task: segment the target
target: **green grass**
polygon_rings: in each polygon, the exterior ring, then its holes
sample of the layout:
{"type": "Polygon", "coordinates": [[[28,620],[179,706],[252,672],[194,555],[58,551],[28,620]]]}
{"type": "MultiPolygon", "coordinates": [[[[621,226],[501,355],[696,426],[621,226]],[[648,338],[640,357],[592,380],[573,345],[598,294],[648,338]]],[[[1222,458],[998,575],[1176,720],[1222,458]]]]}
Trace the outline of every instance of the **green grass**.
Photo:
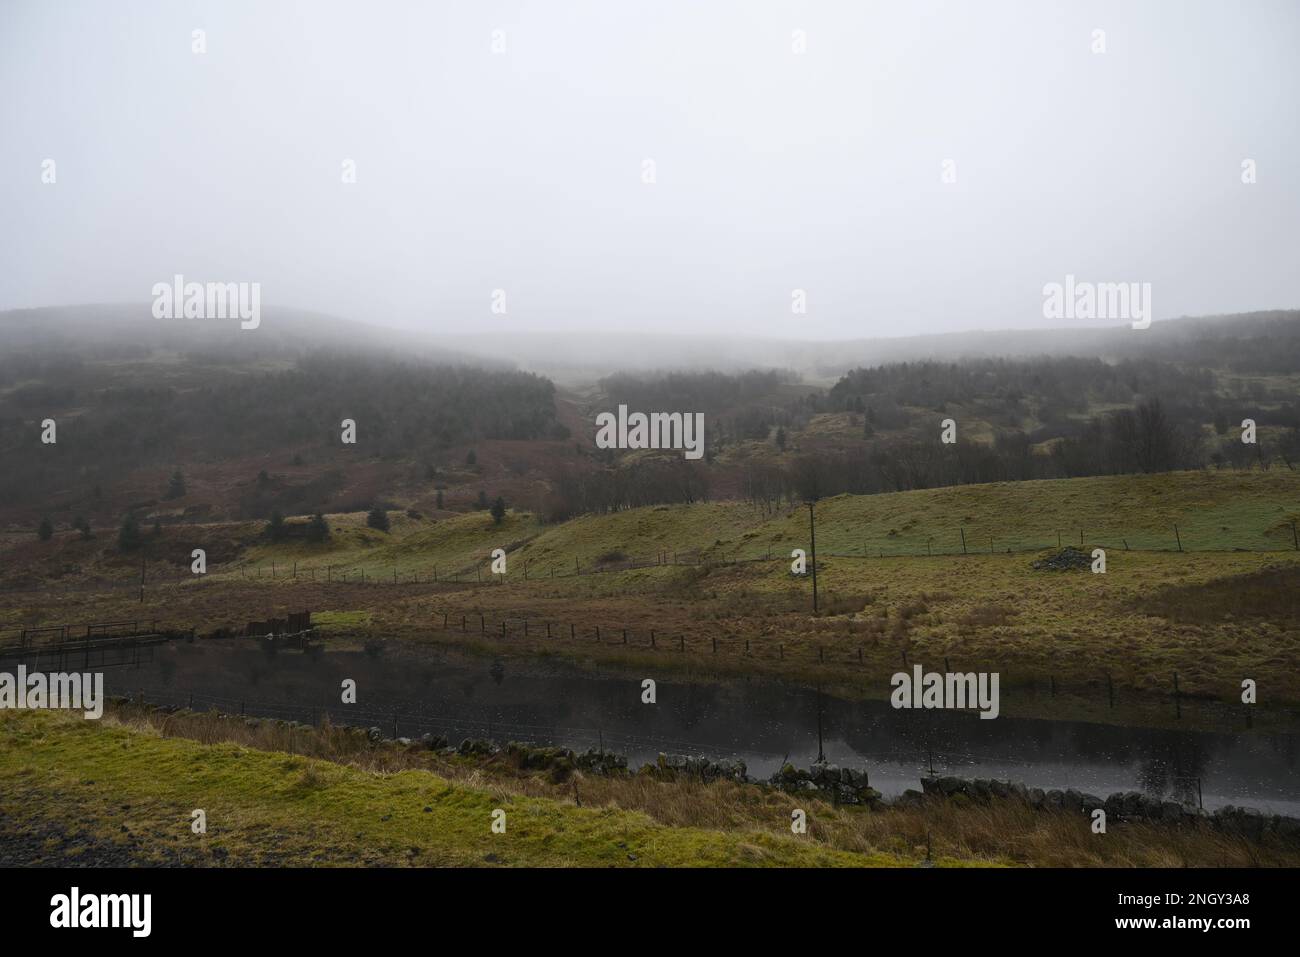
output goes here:
{"type": "MultiPolygon", "coordinates": [[[[963,553],[980,554],[1030,551],[1083,542],[1087,549],[1177,551],[1209,552],[1293,550],[1292,522],[1300,522],[1300,474],[1288,471],[1207,471],[985,484],[872,495],[839,495],[816,505],[819,556],[919,556],[963,553]]],[[[470,512],[439,520],[391,512],[389,533],[367,528],[364,513],[330,515],[331,541],[313,545],[300,540],[276,544],[265,541],[260,523],[195,527],[194,536],[222,536],[247,543],[239,561],[246,574],[289,576],[296,564],[298,575],[324,577],[328,565],[335,577],[409,580],[413,577],[489,581],[491,551],[505,548],[510,578],[559,576],[629,560],[654,561],[662,554],[679,561],[784,558],[795,548],[809,548],[808,513],[802,506],[787,506],[771,514],[740,501],[635,508],[546,526],[528,512],[510,511],[499,525],[485,512],[470,512]]],[[[212,566],[211,577],[241,577],[236,565],[212,566]]]]}
{"type": "MultiPolygon", "coordinates": [[[[1181,691],[1230,703],[1245,677],[1269,676],[1272,702],[1300,701],[1300,675],[1292,665],[1300,639],[1293,613],[1274,603],[1267,614],[1248,614],[1230,596],[1263,594],[1293,572],[1268,570],[1300,561],[1291,541],[1291,522],[1300,516],[1300,475],[1276,468],[1268,472],[1211,471],[984,485],[827,499],[817,505],[821,616],[809,616],[810,581],[789,575],[790,550],[807,547],[807,509],[796,507],[772,514],[739,501],[646,507],[543,526],[527,513],[510,513],[499,526],[481,511],[433,521],[393,512],[389,534],[365,528],[363,514],[330,517],[336,540],[318,554],[305,544],[257,546],[262,576],[218,571],[206,581],[150,590],[143,608],[132,590],[52,592],[42,603],[16,593],[4,616],[11,626],[130,618],[146,613],[168,627],[210,629],[311,607],[329,632],[366,637],[464,637],[436,630],[443,613],[557,622],[555,641],[512,636],[511,645],[583,658],[596,625],[615,641],[624,627],[642,642],[653,627],[661,637],[686,634],[697,648],[717,637],[720,661],[734,661],[737,673],[793,675],[808,662],[833,670],[890,668],[905,651],[914,659],[998,664],[1013,681],[1091,683],[1090,695],[1108,673],[1119,690],[1164,697],[1178,673],[1181,691]],[[1107,575],[1034,571],[1030,561],[1061,541],[1076,544],[1082,527],[1085,549],[1107,548],[1107,575]],[[622,562],[676,551],[681,560],[702,552],[704,564],[621,570],[622,562]],[[508,576],[494,581],[487,566],[492,548],[508,550],[508,576]],[[568,623],[577,623],[581,638],[567,649],[568,623]],[[765,556],[773,558],[736,565],[709,562],[765,556]],[[1185,552],[1177,553],[1173,525],[1177,523],[1185,552]],[[334,565],[333,584],[325,584],[325,564],[334,565]],[[425,588],[436,565],[441,583],[425,588]],[[573,575],[602,565],[609,573],[573,575]],[[295,560],[299,578],[286,579],[295,560]],[[970,555],[960,553],[964,531],[970,555]]],[[[195,526],[194,536],[229,536],[231,526],[195,526]]]]}
{"type": "MultiPolygon", "coordinates": [[[[925,554],[928,545],[936,552],[961,552],[963,532],[969,552],[995,551],[1055,548],[1058,542],[1078,545],[1080,529],[1087,545],[1122,549],[1125,539],[1132,549],[1177,550],[1176,524],[1185,551],[1267,550],[1292,548],[1290,521],[1300,521],[1300,474],[1277,470],[1268,472],[1191,472],[974,485],[871,496],[838,496],[817,505],[818,549],[847,554],[925,554]]],[[[802,546],[808,537],[806,512],[772,524],[771,542],[802,546]]]]}
{"type": "Polygon", "coordinates": [[[582,808],[556,800],[461,784],[421,770],[381,775],[329,762],[223,744],[207,745],[50,712],[6,712],[0,719],[0,792],[5,816],[23,821],[75,821],[80,832],[105,842],[133,841],[136,863],[159,861],[199,844],[212,859],[234,864],[359,864],[441,866],[523,865],[544,866],[878,866],[908,863],[889,854],[836,851],[803,839],[756,830],[746,833],[659,825],[644,813],[608,807],[582,808]],[[192,809],[206,811],[208,834],[195,836],[190,830],[192,809]],[[490,828],[496,808],[506,812],[506,833],[496,835],[490,828]]]}
{"type": "Polygon", "coordinates": [[[320,611],[312,613],[312,625],[327,632],[334,631],[346,631],[371,625],[372,615],[369,611],[320,611]]]}

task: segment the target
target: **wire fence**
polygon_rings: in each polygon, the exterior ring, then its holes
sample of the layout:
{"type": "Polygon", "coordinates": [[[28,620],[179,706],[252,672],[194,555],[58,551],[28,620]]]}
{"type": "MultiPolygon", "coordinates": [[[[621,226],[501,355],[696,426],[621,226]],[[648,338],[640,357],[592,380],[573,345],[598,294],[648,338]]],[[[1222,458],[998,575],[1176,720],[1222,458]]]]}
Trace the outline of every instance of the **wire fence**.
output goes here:
{"type": "MultiPolygon", "coordinates": [[[[1140,683],[1121,673],[1119,689],[1113,671],[1099,666],[1092,655],[1082,650],[1070,656],[1056,652],[1048,662],[953,661],[947,654],[919,662],[906,636],[829,627],[814,619],[812,633],[788,636],[729,634],[715,628],[706,633],[650,625],[566,620],[507,615],[490,620],[485,609],[443,609],[430,613],[429,626],[455,638],[499,643],[502,649],[528,641],[534,650],[561,643],[571,646],[619,648],[633,652],[677,655],[713,661],[754,662],[806,671],[822,671],[836,680],[874,681],[884,688],[900,670],[911,676],[919,665],[927,674],[943,666],[942,675],[999,674],[1001,698],[1019,694],[1052,698],[1070,696],[1105,701],[1109,709],[1159,698],[1171,702],[1175,718],[1181,719],[1184,703],[1213,704],[1234,699],[1240,688],[1225,689],[1222,695],[1186,692],[1177,671],[1169,671],[1164,689],[1147,689],[1147,674],[1140,683]]],[[[158,631],[155,621],[120,621],[0,631],[0,650],[7,649],[10,655],[31,652],[62,655],[71,642],[77,646],[68,654],[88,656],[93,644],[111,639],[211,640],[273,633],[222,628],[202,634],[196,629],[158,631]]],[[[308,611],[290,616],[298,627],[273,634],[304,648],[320,634],[308,611]]],[[[1252,709],[1245,704],[1231,710],[1248,728],[1253,726],[1252,709]]],[[[874,624],[869,620],[858,625],[869,630],[874,624]]]]}
{"type": "MultiPolygon", "coordinates": [[[[872,682],[885,689],[900,670],[911,677],[919,665],[925,675],[942,668],[942,675],[998,674],[1001,699],[1019,695],[1052,698],[1071,696],[1105,702],[1110,711],[1140,701],[1146,705],[1157,698],[1167,702],[1177,720],[1182,718],[1185,704],[1221,706],[1248,729],[1254,725],[1250,705],[1224,706],[1218,696],[1186,691],[1177,671],[1167,672],[1167,685],[1161,690],[1145,690],[1117,681],[1113,671],[1098,666],[1093,654],[1079,650],[1072,661],[1060,654],[1045,666],[984,659],[977,662],[954,660],[948,655],[934,655],[921,662],[905,639],[898,641],[889,636],[871,636],[865,640],[823,634],[786,639],[765,635],[754,637],[690,633],[681,630],[532,618],[519,616],[489,620],[486,611],[445,610],[433,614],[433,623],[446,633],[496,642],[507,648],[512,641],[533,640],[542,648],[553,642],[705,658],[716,661],[722,658],[822,670],[835,679],[872,682]]],[[[1224,702],[1240,693],[1239,686],[1226,689],[1224,702]]]]}
{"type": "MultiPolygon", "coordinates": [[[[139,577],[54,582],[18,581],[0,586],[1,593],[82,593],[121,590],[135,591],[168,586],[287,582],[339,585],[498,585],[510,582],[534,582],[666,567],[730,566],[770,562],[789,565],[794,548],[804,545],[729,547],[721,543],[706,547],[662,548],[652,554],[628,555],[616,549],[595,558],[517,557],[511,562],[508,555],[528,545],[526,541],[504,548],[507,572],[495,572],[492,556],[466,562],[462,556],[449,562],[432,561],[377,564],[360,561],[334,563],[311,560],[239,560],[212,566],[203,572],[143,561],[139,577]]],[[[871,560],[1034,553],[1067,547],[1148,553],[1239,552],[1276,553],[1300,552],[1300,531],[1293,519],[1246,536],[1222,528],[1216,533],[1186,530],[1173,523],[1165,533],[1078,529],[1077,537],[1059,530],[1007,531],[987,535],[959,527],[943,536],[898,543],[891,535],[850,548],[832,546],[818,550],[819,559],[871,560]]]]}

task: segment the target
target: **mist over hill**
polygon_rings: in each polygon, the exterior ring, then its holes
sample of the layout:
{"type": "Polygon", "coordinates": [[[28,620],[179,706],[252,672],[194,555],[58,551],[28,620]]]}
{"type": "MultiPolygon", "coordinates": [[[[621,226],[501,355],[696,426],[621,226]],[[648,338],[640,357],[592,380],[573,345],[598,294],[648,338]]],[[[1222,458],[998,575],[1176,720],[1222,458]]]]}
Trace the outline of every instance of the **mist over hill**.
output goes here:
{"type": "Polygon", "coordinates": [[[0,312],[0,361],[12,368],[31,358],[82,356],[90,358],[139,358],[168,353],[215,361],[236,360],[249,362],[281,360],[322,349],[400,356],[436,363],[503,367],[508,363],[498,358],[458,351],[423,335],[305,310],[265,306],[257,329],[242,329],[237,319],[155,319],[148,304],[109,303],[43,307],[0,312]]]}
{"type": "Polygon", "coordinates": [[[1235,315],[1192,317],[1152,322],[1150,329],[1134,330],[1126,326],[1099,328],[990,329],[981,331],[822,341],[735,336],[641,334],[625,332],[559,332],[513,333],[506,338],[485,334],[447,337],[446,342],[468,352],[499,356],[567,381],[588,381],[615,371],[646,371],[679,369],[737,371],[759,368],[794,370],[809,381],[829,384],[849,368],[919,360],[948,361],[963,359],[1044,355],[1094,357],[1112,360],[1158,356],[1169,360],[1202,362],[1218,360],[1224,350],[1239,351],[1246,340],[1268,341],[1268,350],[1281,341],[1285,352],[1276,359],[1277,369],[1295,368],[1300,336],[1300,310],[1282,309],[1235,315]]]}
{"type": "Polygon", "coordinates": [[[1277,312],[1168,321],[1150,328],[969,334],[825,343],[617,336],[466,337],[444,340],[308,312],[268,309],[259,328],[245,331],[234,321],[154,319],[145,308],[120,305],[21,310],[0,315],[0,519],[23,528],[46,514],[114,526],[127,511],[166,521],[356,510],[381,502],[437,511],[477,508],[499,496],[552,520],[652,503],[741,497],[769,503],[846,491],[865,493],[958,484],[1217,466],[1246,467],[1299,461],[1300,312],[1277,312]],[[597,412],[620,405],[706,414],[705,460],[694,467],[671,451],[644,453],[595,447],[592,423],[597,412]],[[1244,445],[1233,430],[1245,419],[1258,420],[1259,444],[1244,445]],[[952,420],[959,438],[952,447],[937,443],[939,422],[952,420]],[[357,443],[340,442],[344,420],[356,422],[357,443]],[[57,422],[57,442],[44,443],[42,422],[57,422]]]}

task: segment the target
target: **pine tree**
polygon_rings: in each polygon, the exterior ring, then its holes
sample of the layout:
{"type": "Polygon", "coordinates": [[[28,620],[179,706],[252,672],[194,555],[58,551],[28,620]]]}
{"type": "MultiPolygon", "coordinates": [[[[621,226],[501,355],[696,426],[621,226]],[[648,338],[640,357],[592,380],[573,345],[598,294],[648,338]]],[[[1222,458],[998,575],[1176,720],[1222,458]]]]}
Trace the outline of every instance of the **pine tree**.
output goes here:
{"type": "Polygon", "coordinates": [[[371,528],[385,532],[389,532],[390,524],[386,511],[377,506],[370,510],[367,519],[367,524],[371,528]]]}
{"type": "Polygon", "coordinates": [[[500,525],[506,513],[506,505],[503,498],[499,496],[493,501],[490,511],[495,524],[500,525]]]}
{"type": "Polygon", "coordinates": [[[141,535],[138,523],[133,513],[127,513],[119,530],[118,547],[120,551],[130,551],[139,547],[141,543],[141,535]]]}
{"type": "Polygon", "coordinates": [[[54,529],[49,517],[44,517],[41,521],[38,527],[38,536],[41,541],[48,541],[52,538],[54,529]]]}
{"type": "Polygon", "coordinates": [[[307,527],[306,537],[309,542],[318,543],[326,541],[330,535],[330,528],[321,511],[314,514],[307,527]]]}
{"type": "Polygon", "coordinates": [[[170,478],[168,487],[165,494],[166,499],[174,499],[183,497],[186,493],[186,487],[183,475],[181,471],[177,469],[170,478]]]}

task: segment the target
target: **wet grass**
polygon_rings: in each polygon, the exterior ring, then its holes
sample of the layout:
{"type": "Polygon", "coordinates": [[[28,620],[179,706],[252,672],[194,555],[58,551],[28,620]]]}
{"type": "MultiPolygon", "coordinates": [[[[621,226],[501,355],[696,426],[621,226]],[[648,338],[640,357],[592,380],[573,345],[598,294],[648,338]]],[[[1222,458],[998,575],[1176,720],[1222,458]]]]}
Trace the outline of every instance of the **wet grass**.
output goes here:
{"type": "Polygon", "coordinates": [[[103,840],[125,843],[137,863],[171,857],[198,844],[208,863],[429,865],[716,866],[914,866],[928,859],[940,865],[1125,866],[1267,866],[1300,864],[1300,848],[1272,836],[1259,842],[1194,825],[1112,824],[1106,835],[1092,834],[1084,815],[1036,811],[1014,798],[981,804],[953,800],[882,809],[838,807],[813,796],[795,796],[749,784],[639,775],[610,776],[526,770],[508,753],[470,758],[366,739],[333,727],[309,730],[208,714],[170,714],[117,705],[99,725],[58,714],[9,714],[0,719],[0,781],[26,796],[22,808],[5,798],[5,814],[37,825],[55,808],[82,816],[80,827],[103,840]],[[201,839],[189,831],[190,809],[207,808],[210,832],[201,839]],[[788,823],[795,807],[807,813],[808,835],[791,836],[788,823]],[[507,811],[507,834],[490,834],[490,813],[497,806],[507,811]]]}
{"type": "Polygon", "coordinates": [[[6,830],[74,820],[91,840],[123,846],[136,864],[159,863],[200,845],[212,864],[252,865],[495,866],[881,866],[905,863],[895,855],[844,851],[770,830],[664,826],[643,812],[608,805],[586,806],[462,778],[454,781],[425,770],[372,771],[352,765],[225,743],[202,744],[140,723],[90,722],[60,712],[6,712],[0,719],[0,791],[6,830]],[[195,808],[206,812],[207,834],[197,835],[190,829],[195,808]],[[506,833],[492,832],[493,812],[505,811],[506,833]]]}

